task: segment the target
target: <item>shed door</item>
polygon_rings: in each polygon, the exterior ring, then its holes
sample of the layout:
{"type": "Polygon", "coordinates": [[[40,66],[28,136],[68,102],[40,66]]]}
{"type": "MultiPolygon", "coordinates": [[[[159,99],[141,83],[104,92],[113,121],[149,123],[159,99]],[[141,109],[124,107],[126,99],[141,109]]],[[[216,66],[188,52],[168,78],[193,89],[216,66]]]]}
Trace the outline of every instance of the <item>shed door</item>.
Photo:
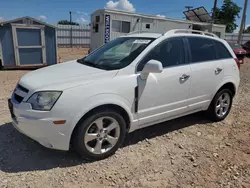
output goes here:
{"type": "Polygon", "coordinates": [[[16,64],[22,66],[27,65],[25,66],[32,65],[42,65],[46,64],[45,44],[44,35],[44,28],[28,27],[20,27],[16,26],[13,28],[14,32],[14,40],[16,44],[15,52],[16,58],[16,64]]]}

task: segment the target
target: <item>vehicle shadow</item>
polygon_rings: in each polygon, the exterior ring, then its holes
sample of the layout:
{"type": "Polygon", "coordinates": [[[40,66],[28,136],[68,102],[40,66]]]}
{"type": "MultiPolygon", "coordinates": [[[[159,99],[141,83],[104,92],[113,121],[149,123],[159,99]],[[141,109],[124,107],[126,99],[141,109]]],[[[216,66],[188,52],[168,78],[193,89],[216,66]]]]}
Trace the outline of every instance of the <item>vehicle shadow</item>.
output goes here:
{"type": "MultiPolygon", "coordinates": [[[[0,125],[0,170],[5,172],[12,173],[22,172],[29,171],[46,170],[54,168],[62,168],[84,164],[88,162],[79,157],[75,152],[71,151],[67,152],[52,150],[45,148],[36,142],[22,134],[17,131],[10,123],[5,123],[7,124],[0,125]]],[[[146,139],[150,139],[158,136],[164,135],[170,132],[194,125],[199,124],[205,124],[211,122],[199,114],[195,114],[188,116],[184,117],[170,121],[159,124],[146,128],[138,130],[129,134],[128,135],[122,147],[126,147],[137,143],[146,139]]]]}

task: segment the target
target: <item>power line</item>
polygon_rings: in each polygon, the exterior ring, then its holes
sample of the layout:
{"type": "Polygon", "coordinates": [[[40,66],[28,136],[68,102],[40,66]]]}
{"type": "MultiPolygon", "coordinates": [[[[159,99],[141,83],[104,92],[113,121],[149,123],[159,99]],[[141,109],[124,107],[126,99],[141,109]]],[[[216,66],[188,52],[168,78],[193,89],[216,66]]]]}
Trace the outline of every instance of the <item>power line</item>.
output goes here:
{"type": "Polygon", "coordinates": [[[182,12],[182,10],[171,10],[169,11],[158,13],[155,14],[166,14],[176,12],[182,12]]]}

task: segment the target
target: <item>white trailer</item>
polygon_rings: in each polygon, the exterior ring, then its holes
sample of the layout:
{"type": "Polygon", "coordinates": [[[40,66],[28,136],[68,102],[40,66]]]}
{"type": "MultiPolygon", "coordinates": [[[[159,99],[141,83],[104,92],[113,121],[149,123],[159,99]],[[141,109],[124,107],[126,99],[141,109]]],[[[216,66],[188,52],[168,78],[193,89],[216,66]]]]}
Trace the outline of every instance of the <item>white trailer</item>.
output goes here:
{"type": "Polygon", "coordinates": [[[91,51],[101,46],[109,41],[121,36],[125,35],[131,32],[147,32],[164,33],[169,30],[176,29],[192,29],[213,32],[221,38],[225,38],[225,31],[226,25],[220,25],[208,23],[200,22],[195,22],[187,20],[165,18],[152,15],[147,15],[128,12],[117,10],[104,9],[100,9],[95,11],[91,16],[91,40],[90,47],[91,51]]]}

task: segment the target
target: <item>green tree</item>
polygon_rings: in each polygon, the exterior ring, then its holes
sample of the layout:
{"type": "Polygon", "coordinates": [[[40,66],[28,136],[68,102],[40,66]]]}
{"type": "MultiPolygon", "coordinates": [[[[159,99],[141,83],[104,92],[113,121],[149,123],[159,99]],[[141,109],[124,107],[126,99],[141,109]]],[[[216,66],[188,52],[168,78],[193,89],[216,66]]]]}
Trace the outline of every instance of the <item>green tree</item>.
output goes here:
{"type": "Polygon", "coordinates": [[[230,0],[224,0],[221,8],[216,8],[215,13],[215,23],[217,24],[221,24],[226,25],[226,32],[232,33],[238,26],[236,23],[236,18],[239,18],[239,14],[241,10],[241,6],[240,8],[237,4],[230,0]]]}
{"type": "Polygon", "coordinates": [[[249,26],[242,32],[246,33],[250,33],[250,26],[249,26]]]}
{"type": "Polygon", "coordinates": [[[62,20],[57,23],[60,25],[79,25],[79,23],[75,22],[71,22],[67,20],[62,20]]]}

